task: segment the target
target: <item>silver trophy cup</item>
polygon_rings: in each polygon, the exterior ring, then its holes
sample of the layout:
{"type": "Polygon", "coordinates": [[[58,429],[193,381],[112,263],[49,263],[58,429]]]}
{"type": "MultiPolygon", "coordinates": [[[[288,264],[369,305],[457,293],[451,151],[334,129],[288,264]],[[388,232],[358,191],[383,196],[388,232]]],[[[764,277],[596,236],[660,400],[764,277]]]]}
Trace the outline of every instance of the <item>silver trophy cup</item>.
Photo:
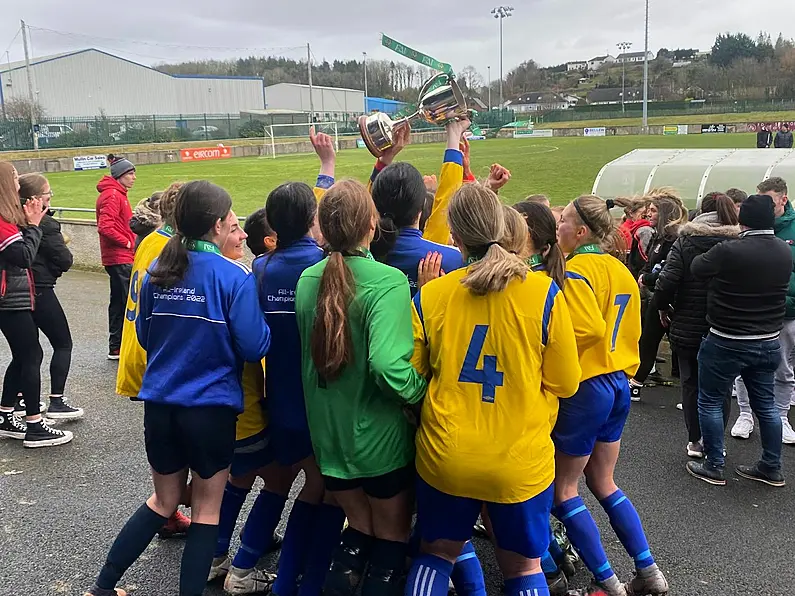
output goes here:
{"type": "Polygon", "coordinates": [[[455,80],[449,75],[445,73],[439,73],[427,81],[420,91],[417,111],[410,116],[394,121],[384,113],[377,113],[359,118],[359,126],[362,138],[370,152],[376,157],[381,157],[386,150],[393,146],[395,132],[403,127],[410,127],[412,121],[420,119],[432,124],[443,124],[448,121],[470,116],[463,93],[455,80]]]}

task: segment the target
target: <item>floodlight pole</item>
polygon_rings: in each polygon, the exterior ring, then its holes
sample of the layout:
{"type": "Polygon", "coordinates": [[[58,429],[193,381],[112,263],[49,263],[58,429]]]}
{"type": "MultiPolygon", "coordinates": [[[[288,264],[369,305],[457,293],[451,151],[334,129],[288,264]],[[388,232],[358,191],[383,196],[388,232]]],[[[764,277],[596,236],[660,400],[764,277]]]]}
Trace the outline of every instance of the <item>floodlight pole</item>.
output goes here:
{"type": "Polygon", "coordinates": [[[648,125],[648,94],[649,72],[648,66],[649,42],[649,0],[646,0],[645,4],[646,10],[645,15],[645,43],[644,66],[644,84],[643,107],[643,130],[644,134],[648,134],[649,130],[648,125]]]}
{"type": "Polygon", "coordinates": [[[490,113],[492,108],[491,87],[491,67],[489,66],[487,67],[488,73],[488,107],[490,113]]]}
{"type": "MultiPolygon", "coordinates": [[[[622,113],[625,113],[625,95],[626,61],[626,54],[622,60],[622,96],[621,94],[622,102],[622,113]]],[[[632,45],[632,42],[621,42],[616,45],[625,55],[627,51],[632,45]]]]}
{"type": "Polygon", "coordinates": [[[367,71],[367,53],[363,52],[364,75],[364,88],[365,98],[369,97],[368,96],[368,92],[367,71]]]}
{"type": "Polygon", "coordinates": [[[308,73],[309,98],[310,110],[310,124],[314,122],[314,114],[313,91],[312,68],[311,54],[310,44],[307,42],[308,73]]]}
{"type": "Polygon", "coordinates": [[[494,16],[494,18],[499,19],[500,29],[500,110],[502,110],[504,101],[503,92],[503,19],[507,18],[512,16],[512,12],[516,9],[510,6],[499,6],[494,8],[491,12],[494,16]]]}
{"type": "Polygon", "coordinates": [[[37,122],[36,121],[36,107],[34,97],[32,75],[30,65],[30,57],[28,45],[27,27],[23,19],[21,24],[24,48],[26,75],[27,79],[30,108],[31,132],[32,134],[34,150],[39,151],[38,133],[36,131],[37,122]]]}

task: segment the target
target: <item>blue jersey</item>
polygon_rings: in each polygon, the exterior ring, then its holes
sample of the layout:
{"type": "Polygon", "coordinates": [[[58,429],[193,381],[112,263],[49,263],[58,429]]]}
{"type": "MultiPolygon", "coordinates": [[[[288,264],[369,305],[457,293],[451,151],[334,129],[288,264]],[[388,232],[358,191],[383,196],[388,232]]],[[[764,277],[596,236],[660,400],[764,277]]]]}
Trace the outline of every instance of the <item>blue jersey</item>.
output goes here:
{"type": "Polygon", "coordinates": [[[273,348],[266,358],[266,371],[265,392],[270,426],[299,430],[308,428],[301,375],[301,343],[295,316],[295,292],[298,281],[303,271],[321,261],[324,256],[322,250],[312,238],[304,237],[284,248],[279,249],[269,255],[260,256],[252,263],[257,282],[260,307],[271,330],[273,348]]]}
{"type": "Polygon", "coordinates": [[[200,243],[206,247],[203,252],[189,250],[189,265],[184,279],[173,288],[164,289],[151,283],[151,277],[147,273],[141,286],[139,298],[139,314],[136,320],[137,337],[147,356],[147,364],[138,396],[141,400],[183,406],[227,406],[243,411],[243,396],[241,378],[244,362],[259,362],[267,353],[270,342],[269,330],[258,304],[255,279],[247,267],[222,256],[215,245],[200,243]]]}
{"type": "Polygon", "coordinates": [[[432,242],[423,238],[419,229],[411,228],[402,228],[399,233],[394,247],[386,257],[385,263],[400,270],[408,277],[412,297],[417,291],[418,268],[420,260],[425,258],[429,253],[436,252],[442,254],[442,268],[447,274],[464,266],[462,255],[457,248],[432,242]]]}

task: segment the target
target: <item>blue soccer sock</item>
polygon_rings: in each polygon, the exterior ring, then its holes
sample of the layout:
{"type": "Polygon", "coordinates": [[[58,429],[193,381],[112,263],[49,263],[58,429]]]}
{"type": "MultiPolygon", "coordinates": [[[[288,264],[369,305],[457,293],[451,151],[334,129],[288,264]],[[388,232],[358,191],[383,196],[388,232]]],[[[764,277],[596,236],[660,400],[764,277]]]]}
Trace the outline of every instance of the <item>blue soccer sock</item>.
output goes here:
{"type": "Polygon", "coordinates": [[[298,593],[301,596],[320,596],[334,551],[341,542],[341,535],[345,519],[345,512],[339,507],[326,504],[321,504],[316,512],[312,527],[311,543],[306,554],[306,561],[298,593]]]}
{"type": "Polygon", "coordinates": [[[547,551],[542,555],[541,560],[542,569],[545,574],[554,574],[558,572],[558,566],[551,554],[547,551]]]}
{"type": "Polygon", "coordinates": [[[467,542],[464,546],[461,554],[457,559],[453,568],[451,578],[457,594],[460,596],[486,596],[484,576],[481,565],[474,548],[471,542],[467,542]]]}
{"type": "Polygon", "coordinates": [[[254,567],[272,541],[273,533],[279,522],[286,502],[286,497],[271,492],[263,489],[258,496],[250,512],[241,536],[241,545],[231,564],[239,569],[250,569],[254,567]]]}
{"type": "Polygon", "coordinates": [[[550,529],[549,546],[548,551],[555,563],[559,565],[563,561],[565,554],[554,535],[554,533],[551,524],[550,529]]]}
{"type": "Polygon", "coordinates": [[[250,490],[245,488],[239,488],[228,482],[225,488],[220,511],[218,530],[218,540],[215,548],[214,557],[220,557],[228,552],[231,540],[240,512],[250,490]]]}
{"type": "Polygon", "coordinates": [[[540,596],[549,596],[550,594],[546,579],[543,573],[534,574],[505,580],[504,585],[504,593],[508,596],[523,596],[527,595],[540,596]]]}
{"type": "Polygon", "coordinates": [[[446,560],[427,553],[421,553],[413,560],[406,584],[406,594],[421,594],[425,596],[447,596],[451,574],[453,569],[453,564],[446,560]]]}
{"type": "Polygon", "coordinates": [[[277,575],[272,591],[280,596],[294,596],[297,592],[297,579],[303,570],[311,535],[311,531],[319,506],[296,499],[291,512],[287,524],[278,564],[277,575]]]}
{"type": "Polygon", "coordinates": [[[562,503],[554,508],[554,514],[562,522],[566,528],[569,539],[581,555],[586,566],[598,581],[603,581],[614,575],[601,541],[601,536],[593,518],[584,503],[581,497],[577,496],[562,503]]]}
{"type": "Polygon", "coordinates": [[[637,569],[643,569],[654,564],[654,560],[650,552],[648,543],[638,514],[631,502],[620,489],[600,502],[609,517],[610,523],[628,554],[633,558],[637,569]]]}

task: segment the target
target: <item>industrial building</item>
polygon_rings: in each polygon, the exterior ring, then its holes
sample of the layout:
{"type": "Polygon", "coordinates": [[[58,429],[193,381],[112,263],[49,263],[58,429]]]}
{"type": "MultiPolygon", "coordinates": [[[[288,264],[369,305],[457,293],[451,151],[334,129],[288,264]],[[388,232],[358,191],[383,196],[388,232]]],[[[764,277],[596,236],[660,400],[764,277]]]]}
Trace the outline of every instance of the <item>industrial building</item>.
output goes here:
{"type": "MultiPolygon", "coordinates": [[[[158,116],[188,114],[236,114],[244,110],[265,108],[264,84],[262,78],[200,75],[171,75],[97,49],[87,49],[30,60],[35,98],[50,118],[70,117],[123,116],[158,116]]],[[[24,61],[0,65],[0,104],[13,99],[29,99],[29,94],[26,67],[24,61]]]]}
{"type": "Polygon", "coordinates": [[[310,112],[310,105],[314,110],[314,115],[317,120],[326,121],[334,120],[338,121],[345,120],[352,116],[365,114],[365,95],[362,90],[317,86],[312,86],[312,100],[310,104],[310,89],[308,85],[289,83],[280,83],[265,87],[265,100],[267,109],[290,110],[305,112],[310,112]]]}

